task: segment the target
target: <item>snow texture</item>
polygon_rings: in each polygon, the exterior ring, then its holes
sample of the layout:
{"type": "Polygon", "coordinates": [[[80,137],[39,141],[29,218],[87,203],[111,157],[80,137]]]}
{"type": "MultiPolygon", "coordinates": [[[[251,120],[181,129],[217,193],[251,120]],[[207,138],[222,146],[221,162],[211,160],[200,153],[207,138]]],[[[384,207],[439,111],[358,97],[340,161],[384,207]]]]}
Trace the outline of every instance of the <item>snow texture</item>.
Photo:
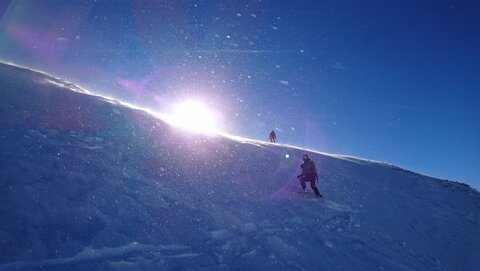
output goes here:
{"type": "Polygon", "coordinates": [[[42,73],[10,65],[0,64],[0,177],[0,270],[480,270],[480,194],[467,185],[421,175],[390,165],[350,157],[329,155],[288,146],[232,137],[200,135],[173,128],[147,112],[125,106],[118,102],[93,95],[72,84],[42,73]],[[300,157],[306,151],[316,163],[320,174],[319,187],[325,198],[316,199],[310,189],[307,194],[300,193],[298,180],[300,157]]]}

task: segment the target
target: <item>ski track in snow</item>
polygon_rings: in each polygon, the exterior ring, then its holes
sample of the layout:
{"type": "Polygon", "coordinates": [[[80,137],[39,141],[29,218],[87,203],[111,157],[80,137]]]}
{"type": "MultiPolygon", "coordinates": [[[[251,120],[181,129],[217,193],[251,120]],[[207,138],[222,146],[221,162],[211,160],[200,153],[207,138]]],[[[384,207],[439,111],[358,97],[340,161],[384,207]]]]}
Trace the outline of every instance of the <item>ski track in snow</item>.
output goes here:
{"type": "Polygon", "coordinates": [[[324,154],[294,147],[229,136],[207,136],[184,133],[143,111],[126,107],[121,103],[95,96],[70,83],[33,71],[0,64],[0,84],[2,88],[0,107],[1,180],[0,185],[0,270],[177,270],[476,270],[480,263],[480,194],[466,185],[427,177],[391,165],[345,156],[324,154]],[[296,176],[299,172],[299,156],[306,151],[317,164],[320,175],[319,188],[325,198],[315,198],[309,186],[307,194],[299,193],[300,187],[296,176]]]}

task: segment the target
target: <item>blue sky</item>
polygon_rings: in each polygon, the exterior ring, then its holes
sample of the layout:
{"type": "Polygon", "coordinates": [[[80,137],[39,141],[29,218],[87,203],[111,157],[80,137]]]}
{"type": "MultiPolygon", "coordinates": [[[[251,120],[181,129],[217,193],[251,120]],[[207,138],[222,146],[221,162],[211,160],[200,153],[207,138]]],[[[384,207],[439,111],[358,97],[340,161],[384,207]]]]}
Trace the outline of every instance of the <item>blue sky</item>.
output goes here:
{"type": "Polygon", "coordinates": [[[327,152],[344,154],[388,162],[422,173],[467,183],[480,189],[480,93],[480,52],[480,18],[480,1],[301,1],[237,1],[230,3],[222,1],[81,1],[3,1],[0,5],[0,59],[41,70],[74,82],[89,89],[161,111],[169,103],[179,99],[193,97],[202,100],[223,115],[223,127],[228,133],[267,140],[270,129],[276,129],[279,141],[327,152]]]}

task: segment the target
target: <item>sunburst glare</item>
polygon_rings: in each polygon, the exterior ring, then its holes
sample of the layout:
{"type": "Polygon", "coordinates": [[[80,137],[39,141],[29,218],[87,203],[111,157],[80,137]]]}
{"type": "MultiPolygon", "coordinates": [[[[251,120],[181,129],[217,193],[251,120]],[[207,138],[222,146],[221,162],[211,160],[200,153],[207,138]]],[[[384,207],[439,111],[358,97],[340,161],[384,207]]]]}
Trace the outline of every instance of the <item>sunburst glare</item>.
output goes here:
{"type": "Polygon", "coordinates": [[[219,126],[218,119],[214,112],[208,109],[202,102],[194,100],[189,100],[185,101],[182,101],[174,105],[172,112],[167,116],[172,124],[178,127],[192,131],[197,132],[210,134],[219,132],[219,126]]]}

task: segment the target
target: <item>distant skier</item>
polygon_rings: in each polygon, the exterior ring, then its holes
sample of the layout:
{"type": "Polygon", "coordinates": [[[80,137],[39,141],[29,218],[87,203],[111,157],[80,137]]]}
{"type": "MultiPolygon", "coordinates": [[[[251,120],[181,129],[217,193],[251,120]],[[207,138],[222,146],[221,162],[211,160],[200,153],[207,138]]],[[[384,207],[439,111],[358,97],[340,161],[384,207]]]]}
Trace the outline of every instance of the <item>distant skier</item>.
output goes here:
{"type": "Polygon", "coordinates": [[[305,182],[310,182],[311,187],[317,197],[322,197],[322,193],[321,195],[316,185],[316,181],[318,180],[318,176],[315,164],[312,160],[310,160],[307,154],[303,154],[302,158],[303,162],[304,163],[300,165],[302,172],[301,174],[297,176],[300,180],[303,191],[306,192],[306,186],[305,182]]]}
{"type": "Polygon", "coordinates": [[[275,143],[276,143],[277,140],[276,135],[273,129],[270,133],[269,137],[270,141],[270,142],[275,143]]]}

